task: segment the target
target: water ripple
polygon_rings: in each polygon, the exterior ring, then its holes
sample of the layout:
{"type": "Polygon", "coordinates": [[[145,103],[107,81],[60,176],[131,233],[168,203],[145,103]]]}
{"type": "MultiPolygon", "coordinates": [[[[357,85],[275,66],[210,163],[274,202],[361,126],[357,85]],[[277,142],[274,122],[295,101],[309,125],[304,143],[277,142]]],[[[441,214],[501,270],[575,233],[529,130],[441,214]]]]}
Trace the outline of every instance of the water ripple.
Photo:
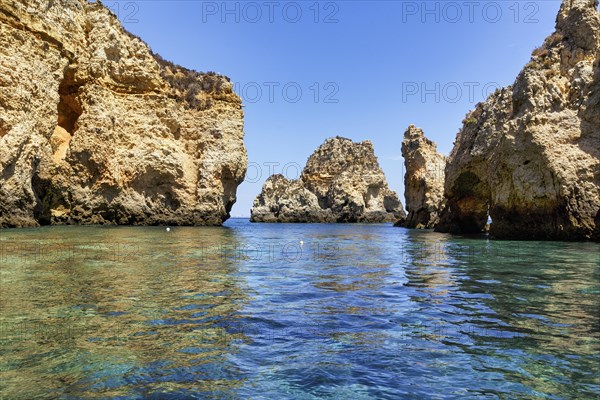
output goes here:
{"type": "Polygon", "coordinates": [[[64,227],[0,231],[1,326],[0,395],[11,399],[77,399],[84,398],[161,399],[216,398],[291,399],[504,398],[535,399],[596,398],[600,396],[600,331],[598,324],[600,281],[600,244],[584,243],[489,241],[480,237],[456,237],[430,232],[410,231],[385,225],[334,225],[252,224],[234,219],[223,228],[174,228],[167,236],[162,228],[64,227]]]}

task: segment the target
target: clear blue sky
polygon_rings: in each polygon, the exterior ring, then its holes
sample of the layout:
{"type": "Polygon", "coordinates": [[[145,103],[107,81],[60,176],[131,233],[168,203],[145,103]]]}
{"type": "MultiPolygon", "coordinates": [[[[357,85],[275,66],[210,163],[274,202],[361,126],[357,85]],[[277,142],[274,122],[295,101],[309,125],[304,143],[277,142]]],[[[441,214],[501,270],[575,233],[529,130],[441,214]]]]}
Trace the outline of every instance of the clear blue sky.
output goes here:
{"type": "Polygon", "coordinates": [[[403,185],[402,134],[410,123],[423,128],[427,136],[438,143],[438,150],[448,155],[466,113],[496,87],[511,84],[536,47],[553,31],[560,1],[319,1],[267,1],[247,2],[159,1],[105,1],[118,15],[126,28],[139,36],[163,57],[181,65],[201,71],[214,71],[230,76],[245,104],[245,139],[250,165],[247,180],[238,189],[238,199],[231,216],[248,216],[254,199],[271,170],[294,178],[309,156],[326,138],[339,135],[358,141],[371,140],[391,188],[398,192],[404,204],[403,185]]]}

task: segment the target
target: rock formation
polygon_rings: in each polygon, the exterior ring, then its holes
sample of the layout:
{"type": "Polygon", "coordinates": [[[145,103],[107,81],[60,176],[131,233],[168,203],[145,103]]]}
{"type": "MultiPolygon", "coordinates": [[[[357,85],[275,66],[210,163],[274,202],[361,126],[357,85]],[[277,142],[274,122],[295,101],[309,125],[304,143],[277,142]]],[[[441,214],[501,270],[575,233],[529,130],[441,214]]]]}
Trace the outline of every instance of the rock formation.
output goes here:
{"type": "Polygon", "coordinates": [[[254,207],[251,212],[251,221],[256,222],[334,222],[333,213],[328,209],[322,209],[315,194],[304,187],[301,180],[288,180],[283,175],[277,174],[268,178],[263,186],[261,194],[254,200],[254,207]]]}
{"type": "Polygon", "coordinates": [[[408,228],[427,229],[434,228],[439,221],[439,214],[442,210],[444,205],[444,171],[446,163],[446,158],[437,152],[437,147],[435,143],[425,137],[423,131],[411,124],[404,134],[404,139],[402,145],[402,154],[404,158],[406,170],[404,178],[406,207],[408,211],[408,215],[403,225],[408,228]]]}
{"type": "Polygon", "coordinates": [[[406,217],[396,193],[388,188],[387,182],[375,156],[371,141],[355,143],[345,138],[337,137],[326,140],[310,157],[299,179],[291,181],[280,175],[271,176],[264,185],[261,194],[255,199],[250,221],[257,222],[391,222],[406,217]]]}
{"type": "Polygon", "coordinates": [[[90,3],[84,0],[0,0],[0,226],[34,226],[40,224],[204,224],[217,225],[227,218],[236,197],[236,189],[245,176],[247,157],[243,142],[243,115],[240,98],[234,93],[228,78],[213,73],[201,74],[172,64],[153,54],[146,44],[124,30],[115,16],[98,2],[90,3]]]}
{"type": "Polygon", "coordinates": [[[488,212],[492,219],[490,235],[499,238],[540,239],[600,239],[600,17],[597,8],[599,2],[592,0],[564,0],[556,21],[556,30],[533,54],[530,63],[525,66],[512,86],[499,90],[468,114],[458,135],[446,169],[445,195],[448,200],[437,229],[443,232],[480,232],[485,226],[488,212]]]}

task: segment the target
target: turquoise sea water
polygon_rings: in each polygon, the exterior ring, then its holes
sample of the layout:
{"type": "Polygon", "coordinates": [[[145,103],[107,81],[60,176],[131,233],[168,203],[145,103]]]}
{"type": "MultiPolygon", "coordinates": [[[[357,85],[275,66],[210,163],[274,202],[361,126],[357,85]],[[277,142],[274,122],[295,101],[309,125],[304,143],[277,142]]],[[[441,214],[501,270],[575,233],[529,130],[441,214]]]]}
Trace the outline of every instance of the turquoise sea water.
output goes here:
{"type": "Polygon", "coordinates": [[[463,237],[394,228],[390,225],[333,225],[251,224],[244,220],[229,220],[223,228],[173,228],[169,233],[158,227],[56,227],[0,231],[0,375],[0,397],[4,399],[89,399],[93,398],[154,399],[236,398],[245,399],[591,399],[600,397],[600,244],[592,243],[490,241],[483,237],[463,237]]]}

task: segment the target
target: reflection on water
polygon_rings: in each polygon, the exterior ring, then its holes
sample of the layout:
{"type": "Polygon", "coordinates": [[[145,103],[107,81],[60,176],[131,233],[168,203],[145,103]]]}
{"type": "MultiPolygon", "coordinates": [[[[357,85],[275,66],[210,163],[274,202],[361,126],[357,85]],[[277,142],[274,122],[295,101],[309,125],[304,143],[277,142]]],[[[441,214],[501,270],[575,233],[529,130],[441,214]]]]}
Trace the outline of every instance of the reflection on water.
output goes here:
{"type": "Polygon", "coordinates": [[[93,391],[108,397],[137,393],[142,396],[152,392],[174,392],[190,390],[211,393],[227,392],[241,384],[242,380],[226,357],[235,353],[237,336],[228,334],[224,326],[244,305],[247,297],[239,286],[233,264],[224,257],[218,257],[217,248],[235,243],[233,233],[226,229],[181,229],[171,235],[158,228],[148,229],[53,228],[30,231],[12,231],[3,233],[2,274],[3,382],[3,394],[8,398],[36,398],[48,393],[49,399],[60,395],[85,396],[93,391]]]}
{"type": "Polygon", "coordinates": [[[176,228],[167,233],[163,228],[65,227],[0,231],[0,341],[0,397],[12,399],[51,398],[359,398],[590,398],[600,395],[600,324],[600,244],[492,241],[393,228],[389,225],[323,225],[253,224],[233,219],[223,228],[176,228]]]}

